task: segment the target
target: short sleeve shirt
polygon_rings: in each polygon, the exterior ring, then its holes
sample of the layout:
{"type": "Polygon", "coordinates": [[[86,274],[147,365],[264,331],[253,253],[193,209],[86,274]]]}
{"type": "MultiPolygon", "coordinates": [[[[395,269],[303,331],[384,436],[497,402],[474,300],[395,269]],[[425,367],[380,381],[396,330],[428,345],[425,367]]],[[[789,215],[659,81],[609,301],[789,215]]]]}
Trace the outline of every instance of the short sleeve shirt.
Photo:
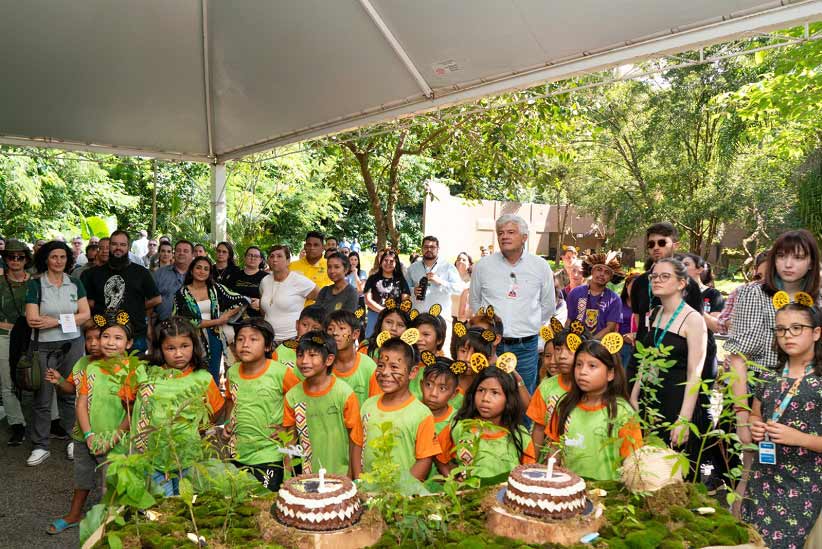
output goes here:
{"type": "MultiPolygon", "coordinates": [[[[321,258],[318,262],[312,265],[305,258],[301,258],[290,264],[289,268],[292,272],[296,272],[301,274],[313,282],[318,287],[322,288],[332,283],[327,274],[327,262],[325,258],[321,258]]],[[[306,300],[303,306],[309,306],[315,302],[312,300],[306,300]]]]}
{"type": "Polygon", "coordinates": [[[252,465],[282,461],[282,455],[278,450],[277,442],[271,437],[275,431],[275,426],[283,423],[284,395],[299,382],[289,368],[277,361],[270,360],[262,371],[252,376],[245,375],[242,364],[229,369],[226,384],[226,397],[234,402],[230,420],[234,425],[233,448],[236,460],[247,465],[252,465]]]}
{"type": "Polygon", "coordinates": [[[357,398],[360,405],[372,396],[378,395],[382,392],[377,383],[375,374],[376,368],[376,363],[369,357],[361,353],[355,353],[355,364],[353,368],[347,372],[341,372],[336,369],[332,370],[336,377],[345,381],[347,385],[351,387],[357,398]]]}
{"type": "Polygon", "coordinates": [[[283,427],[295,427],[303,458],[303,472],[316,472],[323,467],[331,474],[347,475],[349,471],[349,440],[361,446],[360,410],[356,395],[344,381],[331,377],[331,383],[327,389],[321,392],[313,393],[305,386],[305,382],[298,384],[286,394],[283,427]]]}
{"type": "Polygon", "coordinates": [[[527,416],[537,424],[545,426],[548,425],[552,416],[557,403],[570,389],[570,385],[565,385],[562,380],[561,375],[558,375],[543,379],[532,397],[526,412],[527,416]]]}
{"type": "Polygon", "coordinates": [[[405,279],[400,273],[395,276],[387,278],[383,276],[381,272],[378,272],[369,276],[364,287],[364,293],[370,292],[371,298],[376,302],[382,306],[389,297],[399,300],[403,294],[411,294],[405,279]]]}
{"type": "Polygon", "coordinates": [[[597,295],[590,294],[588,285],[582,285],[571,290],[566,299],[568,310],[568,317],[583,322],[590,331],[595,333],[605,328],[610,321],[618,324],[622,322],[622,302],[618,295],[606,287],[601,294],[597,295]]]}
{"type": "MultiPolygon", "coordinates": [[[[571,413],[566,423],[564,435],[565,445],[565,466],[583,478],[598,480],[619,480],[619,468],[623,459],[642,445],[642,437],[637,415],[628,402],[619,398],[616,417],[611,420],[606,406],[589,407],[579,404],[571,413]]],[[[559,441],[558,418],[560,414],[555,413],[545,434],[553,441],[559,441]]]]}
{"type": "Polygon", "coordinates": [[[93,268],[83,273],[83,280],[87,290],[89,299],[93,301],[92,314],[103,314],[109,311],[118,312],[122,310],[128,313],[135,337],[145,336],[147,332],[145,302],[160,295],[152,274],[144,266],[131,262],[124,268],[119,270],[113,269],[107,264],[93,268]]]}
{"type": "MultiPolygon", "coordinates": [[[[86,297],[85,287],[79,280],[63,273],[63,282],[59,287],[54,285],[49,280],[45,273],[41,278],[31,280],[27,283],[26,304],[37,304],[40,299],[39,311],[41,315],[59,318],[61,314],[76,314],[79,309],[78,300],[86,297]]],[[[79,326],[77,331],[64,334],[60,325],[56,327],[39,331],[39,341],[48,342],[72,340],[80,337],[79,326]]]]}
{"type": "Polygon", "coordinates": [[[276,281],[272,275],[266,276],[259,285],[260,293],[260,304],[266,320],[273,326],[276,340],[284,340],[293,338],[297,336],[296,323],[303,308],[307,296],[313,291],[315,284],[307,278],[299,273],[291,272],[282,282],[276,281]]]}
{"type": "MultiPolygon", "coordinates": [[[[25,315],[25,308],[27,288],[27,282],[15,282],[6,277],[0,277],[0,322],[14,324],[20,316],[25,315]]],[[[9,330],[0,328],[0,334],[8,334],[9,330]]]]}
{"type": "Polygon", "coordinates": [[[384,406],[381,395],[368,399],[361,407],[362,429],[363,435],[357,438],[363,439],[363,472],[370,471],[375,458],[374,450],[368,445],[368,440],[381,436],[380,424],[390,422],[394,431],[397,443],[392,452],[394,462],[398,463],[401,471],[410,471],[417,460],[437,456],[441,451],[435,428],[433,416],[428,408],[411,395],[404,403],[392,407],[384,406]]]}
{"type": "Polygon", "coordinates": [[[334,285],[325,286],[321,289],[314,304],[323,308],[326,314],[339,310],[346,310],[353,313],[357,308],[359,303],[359,297],[356,288],[349,284],[340,293],[335,295],[333,292],[334,285]]]}
{"type": "Polygon", "coordinates": [[[536,459],[534,448],[531,438],[524,426],[519,427],[518,436],[521,444],[522,454],[517,448],[512,436],[505,430],[498,428],[493,431],[481,433],[480,438],[478,455],[472,455],[468,449],[459,450],[457,447],[460,442],[470,442],[472,434],[461,420],[452,430],[449,425],[443,432],[442,439],[446,445],[437,460],[443,463],[447,463],[453,459],[458,459],[465,463],[474,464],[474,474],[481,478],[491,478],[507,474],[520,464],[535,463],[536,459]],[[450,435],[445,437],[446,432],[450,435]]]}

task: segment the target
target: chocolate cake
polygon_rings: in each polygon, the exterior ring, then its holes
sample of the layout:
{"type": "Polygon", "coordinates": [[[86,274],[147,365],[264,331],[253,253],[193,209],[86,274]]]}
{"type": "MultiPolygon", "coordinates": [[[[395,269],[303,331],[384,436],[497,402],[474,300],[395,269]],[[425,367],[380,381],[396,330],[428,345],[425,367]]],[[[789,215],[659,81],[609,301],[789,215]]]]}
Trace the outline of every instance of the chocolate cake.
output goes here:
{"type": "Polygon", "coordinates": [[[353,482],[347,477],[329,474],[324,476],[324,483],[320,483],[320,474],[304,474],[287,480],[281,487],[273,510],[275,518],[287,526],[309,531],[332,531],[346,528],[358,522],[363,512],[362,506],[353,482]]]}
{"type": "Polygon", "coordinates": [[[542,519],[566,519],[579,514],[585,509],[586,501],[585,483],[578,475],[559,467],[554,467],[552,476],[548,479],[548,471],[545,465],[529,464],[516,467],[509,476],[504,498],[504,504],[512,510],[525,515],[542,519]]]}

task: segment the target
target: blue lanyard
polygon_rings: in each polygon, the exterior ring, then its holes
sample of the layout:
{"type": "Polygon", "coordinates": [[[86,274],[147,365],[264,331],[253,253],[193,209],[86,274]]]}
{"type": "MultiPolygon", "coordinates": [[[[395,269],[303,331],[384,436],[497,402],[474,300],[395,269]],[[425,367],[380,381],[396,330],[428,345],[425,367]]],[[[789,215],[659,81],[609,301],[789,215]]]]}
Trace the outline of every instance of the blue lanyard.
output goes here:
{"type": "MultiPolygon", "coordinates": [[[[781,400],[777,402],[777,405],[772,415],[772,421],[777,423],[784,413],[793,397],[798,393],[799,387],[804,377],[798,377],[781,400]]],[[[787,379],[789,374],[789,369],[787,363],[783,370],[783,378],[787,379]]],[[[807,364],[805,371],[805,375],[811,374],[812,368],[812,364],[807,364]]]]}
{"type": "Polygon", "coordinates": [[[659,347],[666,334],[667,334],[671,326],[682,310],[685,304],[684,300],[680,302],[680,303],[671,317],[664,328],[661,336],[658,336],[659,326],[657,325],[654,329],[654,335],[653,339],[654,343],[654,347],[659,347]]]}

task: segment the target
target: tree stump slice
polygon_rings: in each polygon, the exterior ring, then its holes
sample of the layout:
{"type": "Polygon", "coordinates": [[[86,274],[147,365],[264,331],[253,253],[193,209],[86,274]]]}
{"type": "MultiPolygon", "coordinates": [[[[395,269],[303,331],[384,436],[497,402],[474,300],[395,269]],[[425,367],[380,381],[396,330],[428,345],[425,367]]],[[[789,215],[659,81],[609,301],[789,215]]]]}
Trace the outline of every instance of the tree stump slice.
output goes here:
{"type": "Polygon", "coordinates": [[[500,504],[493,505],[488,511],[487,528],[493,534],[531,544],[555,543],[565,545],[577,544],[584,535],[596,532],[604,525],[605,521],[602,504],[594,503],[594,511],[589,514],[559,521],[544,521],[512,512],[500,504]]]}
{"type": "Polygon", "coordinates": [[[359,523],[347,529],[330,532],[320,532],[312,533],[299,529],[298,549],[359,549],[372,546],[382,537],[384,530],[384,524],[380,523],[366,525],[359,523]]]}

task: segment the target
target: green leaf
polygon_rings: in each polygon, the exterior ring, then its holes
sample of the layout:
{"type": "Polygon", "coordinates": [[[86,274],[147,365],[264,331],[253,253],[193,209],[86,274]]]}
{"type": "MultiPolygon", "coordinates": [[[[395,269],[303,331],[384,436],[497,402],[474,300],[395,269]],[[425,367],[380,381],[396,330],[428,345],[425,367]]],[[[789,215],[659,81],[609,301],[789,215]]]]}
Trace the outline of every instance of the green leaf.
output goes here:
{"type": "Polygon", "coordinates": [[[112,532],[107,534],[107,541],[111,549],[122,549],[123,545],[121,539],[114,533],[112,532]]]}
{"type": "Polygon", "coordinates": [[[82,520],[79,527],[79,538],[81,547],[85,542],[103,523],[107,516],[107,506],[104,504],[97,504],[90,509],[82,520]]]}
{"type": "Polygon", "coordinates": [[[191,482],[188,478],[182,477],[179,482],[179,490],[181,499],[189,506],[193,506],[194,495],[194,491],[193,486],[191,482]]]}

